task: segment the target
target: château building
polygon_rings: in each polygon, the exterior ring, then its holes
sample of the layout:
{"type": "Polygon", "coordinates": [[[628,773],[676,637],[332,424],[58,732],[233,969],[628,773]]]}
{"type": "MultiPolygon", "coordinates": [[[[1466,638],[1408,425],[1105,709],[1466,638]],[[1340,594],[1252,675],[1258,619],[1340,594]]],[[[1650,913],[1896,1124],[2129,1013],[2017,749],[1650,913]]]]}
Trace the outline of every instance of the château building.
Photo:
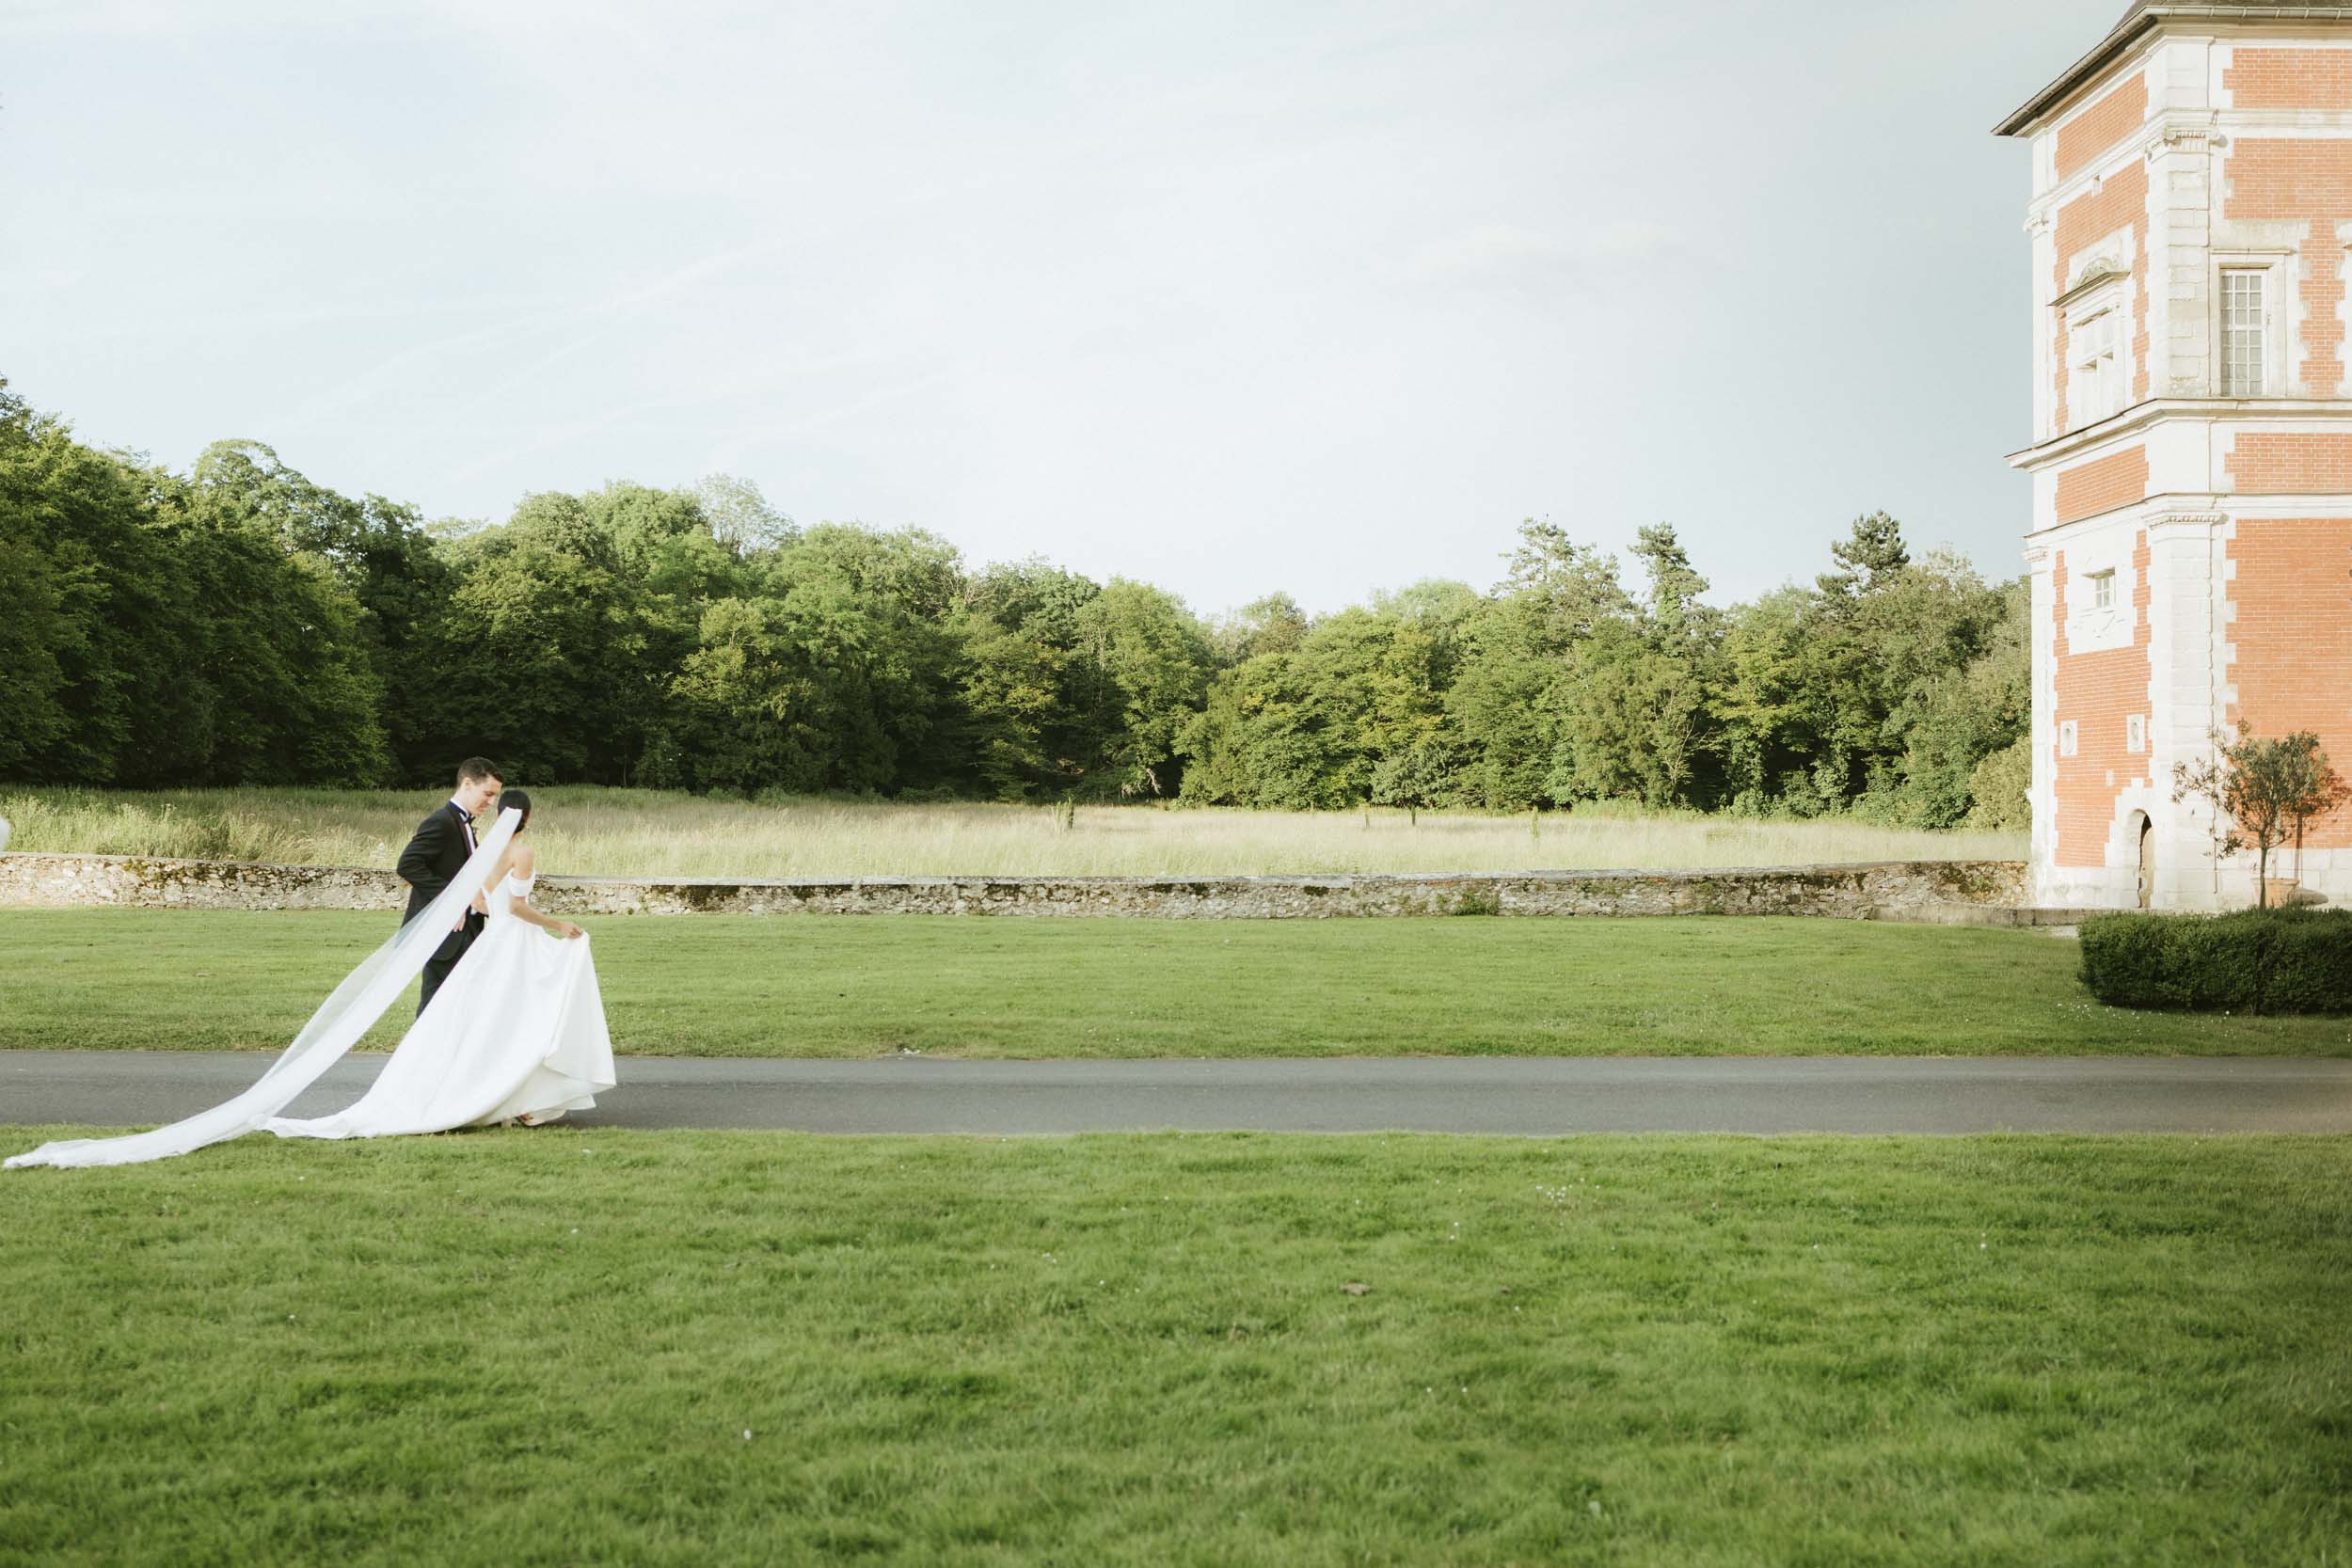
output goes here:
{"type": "MultiPolygon", "coordinates": [[[[2210,807],[2172,799],[2174,763],[2211,756],[2213,733],[2316,731],[2338,769],[2352,777],[2352,5],[2148,3],[2134,4],[2106,39],[1995,128],[2031,148],[2033,442],[2010,459],[2032,476],[2032,879],[2042,905],[2208,908],[2253,902],[2254,856],[2217,857],[2210,807]]],[[[2303,887],[2352,904],[2352,809],[2311,823],[2300,865],[2303,887]]]]}

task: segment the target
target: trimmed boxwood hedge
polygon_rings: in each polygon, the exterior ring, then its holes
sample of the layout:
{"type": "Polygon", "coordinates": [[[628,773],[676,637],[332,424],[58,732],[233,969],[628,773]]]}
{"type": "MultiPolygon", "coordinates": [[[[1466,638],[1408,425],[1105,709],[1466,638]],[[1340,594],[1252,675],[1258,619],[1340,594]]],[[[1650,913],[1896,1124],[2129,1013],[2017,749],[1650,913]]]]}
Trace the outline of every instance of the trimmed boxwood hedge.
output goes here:
{"type": "Polygon", "coordinates": [[[2352,1013],[2352,911],[2289,910],[2246,911],[2211,917],[2123,911],[2089,917],[2080,926],[2082,980],[2100,1000],[2115,1006],[2259,1013],[2352,1013]]]}

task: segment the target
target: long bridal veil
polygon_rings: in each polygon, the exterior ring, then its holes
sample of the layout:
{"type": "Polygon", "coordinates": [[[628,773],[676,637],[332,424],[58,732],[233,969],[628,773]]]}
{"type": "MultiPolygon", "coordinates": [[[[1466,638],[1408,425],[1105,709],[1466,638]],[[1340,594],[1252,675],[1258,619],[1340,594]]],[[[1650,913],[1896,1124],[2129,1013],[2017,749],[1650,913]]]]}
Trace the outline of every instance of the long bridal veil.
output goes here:
{"type": "Polygon", "coordinates": [[[290,1045],[249,1089],[213,1109],[151,1131],[105,1138],[57,1141],[4,1161],[7,1167],[105,1165],[136,1163],[178,1155],[256,1130],[290,1103],[354,1046],[422,969],[486,880],[501,853],[513,836],[521,813],[505,809],[453,880],[421,911],[353,970],[326,1000],[290,1045]]]}

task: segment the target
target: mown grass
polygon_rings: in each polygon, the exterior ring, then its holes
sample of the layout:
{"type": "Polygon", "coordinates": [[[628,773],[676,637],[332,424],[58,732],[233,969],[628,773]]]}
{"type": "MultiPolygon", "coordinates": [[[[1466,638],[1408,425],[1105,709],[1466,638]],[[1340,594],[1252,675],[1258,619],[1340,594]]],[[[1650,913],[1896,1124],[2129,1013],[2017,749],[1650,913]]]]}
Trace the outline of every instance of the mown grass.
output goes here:
{"type": "MultiPolygon", "coordinates": [[[[551,1130],[324,1147],[249,1140],[148,1167],[7,1175],[0,1259],[13,1306],[0,1338],[0,1560],[40,1565],[894,1562],[956,1564],[2339,1564],[2352,1546],[2352,1149],[2344,1139],[1854,1139],[1138,1136],[999,1142],[551,1130]]],[[[12,1128],[11,1148],[71,1130],[12,1128]]]]}
{"type": "MultiPolygon", "coordinates": [[[[2038,933],[1788,918],[1463,919],[1200,922],[946,917],[691,916],[588,921],[614,1042],[625,1052],[721,1056],[848,1057],[906,1050],[977,1057],[1080,1057],[1435,1054],[2352,1054],[2352,1018],[2230,1018],[2108,1008],[2093,1001],[2078,981],[2076,945],[2038,933]]],[[[0,911],[0,1049],[278,1049],[341,976],[389,932],[389,915],[103,911],[0,911]]],[[[398,1006],[372,1039],[388,1048],[410,1009],[398,1006]]]]}
{"type": "MultiPolygon", "coordinates": [[[[1389,811],[1310,813],[1082,806],[1065,830],[1052,808],[989,804],[915,805],[785,798],[749,803],[655,791],[532,785],[542,866],[573,875],[771,878],[998,874],[1184,875],[1771,865],[1906,859],[2024,859],[2025,834],[1892,830],[1855,820],[1768,821],[1592,809],[1529,817],[1389,811]]],[[[0,796],[0,816],[14,822],[13,850],[389,867],[419,820],[443,798],[430,790],[393,792],[274,788],[140,792],[22,789],[0,796]]]]}

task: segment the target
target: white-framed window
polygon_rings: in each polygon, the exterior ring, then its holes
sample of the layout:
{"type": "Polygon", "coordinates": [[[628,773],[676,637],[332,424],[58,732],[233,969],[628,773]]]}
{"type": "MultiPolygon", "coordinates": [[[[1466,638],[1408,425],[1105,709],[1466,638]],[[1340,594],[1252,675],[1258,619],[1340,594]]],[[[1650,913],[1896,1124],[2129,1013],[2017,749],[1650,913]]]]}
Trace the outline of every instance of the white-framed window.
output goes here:
{"type": "Polygon", "coordinates": [[[2066,719],[2058,723],[2058,749],[2060,756],[2071,757],[2077,755],[2077,721],[2066,719]]]}
{"type": "Polygon", "coordinates": [[[2080,319],[2070,317],[2068,344],[2069,376],[2066,401],[2070,425],[2078,426],[2104,420],[2122,407],[2123,377],[2121,356],[2120,309],[2106,306],[2080,319]]]}
{"type": "Polygon", "coordinates": [[[2135,596],[2137,584],[2137,570],[2125,561],[2126,533],[2112,526],[2061,557],[2068,573],[2063,591],[2066,610],[2064,629],[2070,655],[2131,646],[2137,617],[2135,596]]]}
{"type": "Polygon", "coordinates": [[[2146,718],[2140,714],[2127,715],[2125,722],[2127,752],[2143,753],[2147,751],[2146,718]]]}
{"type": "Polygon", "coordinates": [[[2220,274],[2220,328],[2219,361],[2221,396],[2256,398],[2266,393],[2267,330],[2266,267],[2224,267],[2220,274]]]}
{"type": "Polygon", "coordinates": [[[2300,263],[2296,250],[2243,248],[2233,245],[2212,254],[2208,277],[2212,298],[2211,384],[2213,395],[2230,397],[2281,397],[2292,393],[2293,347],[2277,316],[2295,293],[2300,263]]]}

